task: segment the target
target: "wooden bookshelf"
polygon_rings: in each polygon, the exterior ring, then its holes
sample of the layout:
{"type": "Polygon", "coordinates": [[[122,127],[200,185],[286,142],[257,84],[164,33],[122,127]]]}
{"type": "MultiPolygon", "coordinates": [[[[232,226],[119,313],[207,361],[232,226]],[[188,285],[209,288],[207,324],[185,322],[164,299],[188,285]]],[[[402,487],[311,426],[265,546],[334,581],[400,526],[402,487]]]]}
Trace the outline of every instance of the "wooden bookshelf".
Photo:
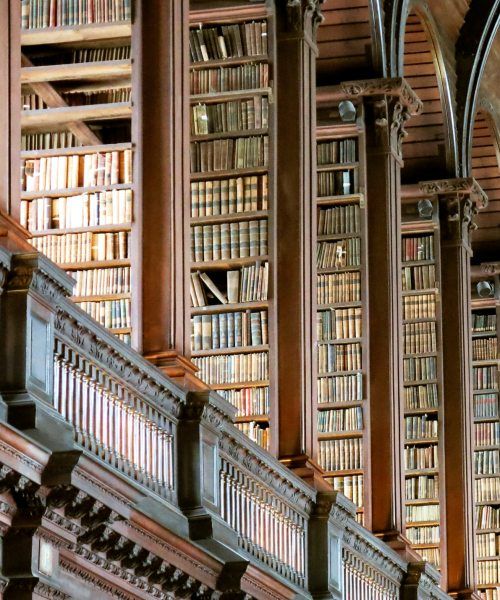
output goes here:
{"type": "Polygon", "coordinates": [[[242,10],[231,8],[193,8],[190,13],[190,86],[191,198],[187,212],[190,216],[191,256],[191,358],[200,369],[198,375],[238,408],[237,426],[259,444],[272,451],[277,450],[272,428],[276,410],[272,400],[275,387],[275,324],[273,287],[269,282],[273,274],[274,158],[275,120],[272,85],[274,64],[274,20],[270,7],[260,4],[242,10]]]}
{"type": "Polygon", "coordinates": [[[475,493],[476,557],[476,576],[479,590],[485,597],[486,591],[500,588],[500,489],[500,386],[499,380],[500,358],[499,344],[500,334],[500,280],[498,275],[485,275],[480,279],[487,281],[492,285],[494,292],[489,298],[479,298],[476,285],[479,280],[477,274],[472,279],[472,307],[471,323],[472,345],[472,370],[474,434],[475,493]]]}
{"type": "Polygon", "coordinates": [[[414,549],[439,570],[441,562],[440,534],[443,517],[439,492],[440,466],[443,462],[444,450],[442,440],[442,419],[441,306],[439,291],[440,271],[440,244],[438,211],[435,203],[432,216],[427,219],[418,216],[417,200],[406,198],[402,208],[402,282],[403,324],[403,365],[404,445],[406,534],[414,549]]]}
{"type": "Polygon", "coordinates": [[[115,3],[109,22],[87,23],[91,16],[83,13],[73,16],[63,11],[57,14],[64,26],[48,26],[50,17],[34,22],[30,20],[43,13],[30,10],[39,0],[26,0],[23,25],[21,33],[22,55],[21,79],[23,103],[21,115],[22,139],[21,159],[23,168],[20,215],[21,221],[33,234],[33,243],[76,279],[74,300],[88,313],[128,344],[134,341],[137,312],[133,308],[137,298],[138,288],[133,276],[135,262],[132,256],[136,231],[135,147],[131,135],[131,82],[132,72],[131,39],[133,26],[128,17],[131,11],[131,0],[115,3]],[[65,24],[78,17],[82,24],[65,24]]]}
{"type": "Polygon", "coordinates": [[[369,528],[370,524],[369,495],[365,493],[369,484],[369,423],[367,327],[366,214],[364,173],[365,155],[362,114],[357,122],[347,127],[341,123],[321,123],[317,128],[317,195],[316,200],[317,242],[317,335],[318,359],[317,382],[318,389],[317,418],[318,457],[320,466],[325,469],[325,476],[330,483],[354,502],[358,508],[357,519],[369,528]]]}

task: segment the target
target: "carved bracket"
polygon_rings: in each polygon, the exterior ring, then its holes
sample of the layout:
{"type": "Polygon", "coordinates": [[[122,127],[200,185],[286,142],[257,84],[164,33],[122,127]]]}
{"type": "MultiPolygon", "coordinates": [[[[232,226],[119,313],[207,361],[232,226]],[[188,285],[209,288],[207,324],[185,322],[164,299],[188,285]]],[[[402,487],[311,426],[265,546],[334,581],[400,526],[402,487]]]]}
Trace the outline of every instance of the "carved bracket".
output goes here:
{"type": "Polygon", "coordinates": [[[314,35],[319,25],[323,20],[323,16],[320,9],[320,5],[324,0],[287,0],[286,9],[287,19],[287,23],[289,31],[298,32],[308,32],[314,35]]]}

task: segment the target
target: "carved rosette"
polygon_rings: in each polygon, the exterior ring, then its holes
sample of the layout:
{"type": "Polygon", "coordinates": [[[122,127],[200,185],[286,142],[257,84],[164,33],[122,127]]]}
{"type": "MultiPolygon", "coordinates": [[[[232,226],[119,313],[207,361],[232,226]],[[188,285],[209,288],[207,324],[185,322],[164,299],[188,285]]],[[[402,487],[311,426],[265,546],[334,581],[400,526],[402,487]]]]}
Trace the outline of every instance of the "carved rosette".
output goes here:
{"type": "Polygon", "coordinates": [[[306,32],[314,36],[319,25],[323,20],[323,16],[320,9],[320,5],[324,0],[287,0],[286,8],[287,14],[287,23],[289,31],[299,33],[306,32]]]}

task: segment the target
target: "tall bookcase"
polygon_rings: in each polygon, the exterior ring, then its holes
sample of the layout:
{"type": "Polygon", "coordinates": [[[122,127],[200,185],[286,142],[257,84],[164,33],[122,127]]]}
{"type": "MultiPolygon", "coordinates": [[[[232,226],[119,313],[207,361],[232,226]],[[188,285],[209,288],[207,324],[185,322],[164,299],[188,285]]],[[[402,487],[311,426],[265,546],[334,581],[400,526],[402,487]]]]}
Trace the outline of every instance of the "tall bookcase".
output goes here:
{"type": "Polygon", "coordinates": [[[131,141],[132,73],[131,39],[132,31],[132,0],[81,2],[69,3],[58,0],[49,3],[41,0],[20,0],[22,7],[22,65],[21,74],[22,96],[22,163],[20,220],[33,234],[32,243],[77,280],[73,300],[126,343],[133,342],[133,290],[135,285],[131,257],[135,205],[134,172],[135,155],[131,141]]]}
{"type": "Polygon", "coordinates": [[[369,495],[365,492],[370,481],[369,470],[369,403],[367,382],[368,364],[367,338],[368,334],[367,311],[366,201],[365,196],[365,148],[362,107],[359,105],[356,123],[343,123],[335,112],[330,109],[324,117],[321,111],[318,116],[317,139],[317,259],[317,340],[318,354],[317,403],[318,459],[328,481],[357,505],[357,520],[369,527],[369,495]]]}
{"type": "Polygon", "coordinates": [[[418,201],[409,201],[403,204],[402,213],[402,290],[403,312],[403,353],[404,449],[406,534],[414,549],[436,568],[440,568],[440,542],[443,523],[440,504],[439,469],[443,462],[442,419],[441,306],[439,290],[440,272],[440,248],[438,208],[434,203],[431,217],[419,216],[418,201]]]}
{"type": "Polygon", "coordinates": [[[238,408],[237,425],[252,439],[264,448],[275,450],[275,443],[271,432],[275,410],[273,406],[275,334],[273,268],[274,251],[273,216],[275,197],[273,176],[275,127],[273,92],[274,50],[274,17],[269,3],[245,4],[235,3],[223,9],[192,8],[190,15],[190,67],[191,185],[190,208],[191,254],[191,358],[199,369],[198,376],[238,408]]]}
{"type": "Polygon", "coordinates": [[[500,353],[499,354],[500,286],[499,276],[489,277],[485,276],[482,280],[489,281],[495,290],[490,297],[482,298],[478,296],[475,280],[472,289],[472,368],[474,429],[475,500],[476,536],[476,578],[481,595],[486,600],[500,600],[500,428],[499,381],[500,353]]]}

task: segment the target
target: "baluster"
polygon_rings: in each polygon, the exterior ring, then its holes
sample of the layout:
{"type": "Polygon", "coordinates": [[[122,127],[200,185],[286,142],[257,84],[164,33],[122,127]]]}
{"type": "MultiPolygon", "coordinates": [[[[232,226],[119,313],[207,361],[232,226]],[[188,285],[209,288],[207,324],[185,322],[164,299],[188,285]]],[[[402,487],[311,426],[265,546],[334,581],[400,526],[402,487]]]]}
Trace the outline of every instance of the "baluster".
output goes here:
{"type": "Polygon", "coordinates": [[[152,465],[151,467],[152,477],[155,484],[159,484],[158,469],[158,446],[159,430],[157,425],[153,423],[152,428],[152,436],[151,457],[152,465]]]}
{"type": "Polygon", "coordinates": [[[56,411],[60,412],[60,404],[61,394],[60,390],[61,380],[61,359],[62,361],[60,343],[57,339],[56,342],[56,347],[54,355],[54,384],[53,405],[56,411]]]}

